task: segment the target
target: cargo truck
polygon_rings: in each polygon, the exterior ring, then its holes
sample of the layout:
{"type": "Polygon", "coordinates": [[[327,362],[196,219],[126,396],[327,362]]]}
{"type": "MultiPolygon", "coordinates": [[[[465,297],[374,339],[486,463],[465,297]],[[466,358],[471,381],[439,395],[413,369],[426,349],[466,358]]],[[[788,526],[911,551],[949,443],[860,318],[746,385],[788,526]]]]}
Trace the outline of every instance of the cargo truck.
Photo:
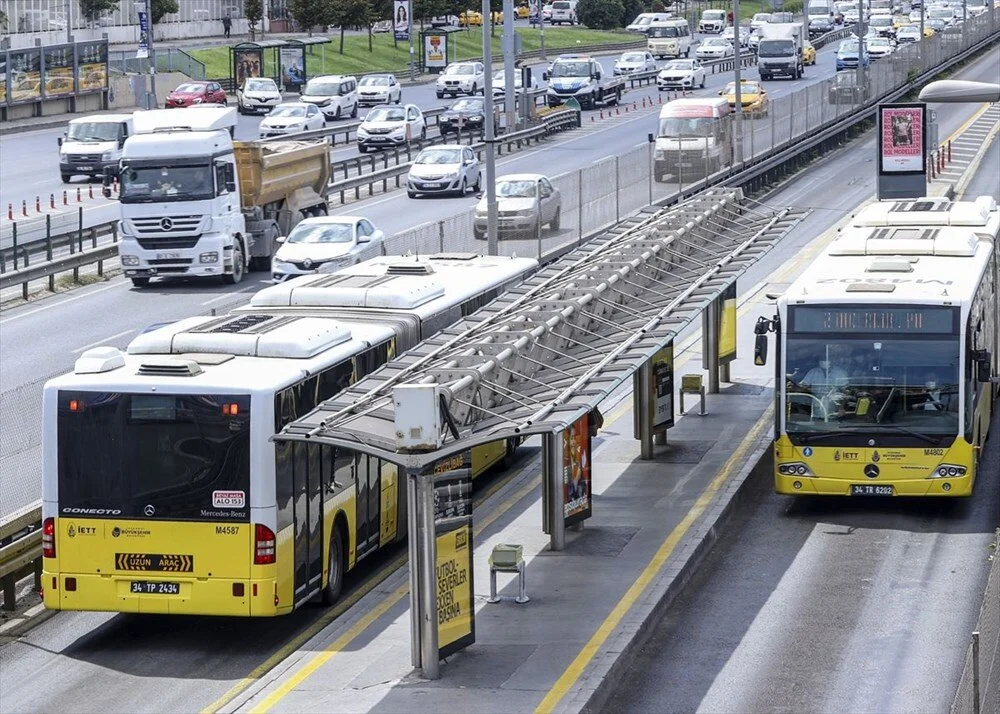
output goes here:
{"type": "MultiPolygon", "coordinates": [[[[232,131],[236,124],[235,108],[191,108],[137,112],[134,116],[134,134],[125,141],[117,174],[120,190],[120,257],[123,270],[137,288],[147,286],[152,278],[182,276],[219,278],[232,285],[241,281],[246,268],[267,270],[279,236],[286,235],[304,217],[326,215],[330,164],[327,144],[320,142],[290,141],[232,141],[232,131]]],[[[109,195],[114,171],[105,173],[105,194],[109,195]]]]}
{"type": "Polygon", "coordinates": [[[543,79],[549,82],[547,93],[547,103],[549,107],[557,106],[572,98],[578,101],[582,109],[593,109],[599,104],[618,104],[625,89],[625,79],[621,77],[606,75],[600,62],[586,55],[568,55],[559,57],[543,75],[543,79]]]}
{"type": "Polygon", "coordinates": [[[760,38],[757,50],[758,60],[758,69],[761,80],[769,80],[779,75],[795,79],[802,78],[804,71],[802,31],[802,25],[797,23],[762,24],[759,30],[760,38]]]}

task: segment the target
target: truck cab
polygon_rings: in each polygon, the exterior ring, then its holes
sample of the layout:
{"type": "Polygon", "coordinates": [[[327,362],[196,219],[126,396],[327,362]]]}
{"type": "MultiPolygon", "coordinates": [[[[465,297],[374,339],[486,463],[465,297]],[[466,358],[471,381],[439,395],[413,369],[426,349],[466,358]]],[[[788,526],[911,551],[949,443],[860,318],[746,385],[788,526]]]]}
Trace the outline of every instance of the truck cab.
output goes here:
{"type": "Polygon", "coordinates": [[[105,168],[118,166],[125,140],[133,133],[133,120],[131,114],[106,114],[70,119],[65,136],[58,139],[60,175],[63,183],[69,183],[73,176],[80,175],[91,177],[99,177],[103,175],[105,168]]]}
{"type": "Polygon", "coordinates": [[[803,76],[804,69],[802,27],[799,23],[767,23],[759,28],[760,38],[757,49],[759,74],[762,81],[771,79],[778,75],[797,80],[803,76]]]}
{"type": "Polygon", "coordinates": [[[625,82],[622,78],[605,74],[601,63],[591,57],[584,55],[559,56],[542,78],[548,81],[547,102],[550,107],[557,106],[574,97],[580,104],[581,108],[593,108],[600,104],[617,103],[624,91],[625,82]]]}

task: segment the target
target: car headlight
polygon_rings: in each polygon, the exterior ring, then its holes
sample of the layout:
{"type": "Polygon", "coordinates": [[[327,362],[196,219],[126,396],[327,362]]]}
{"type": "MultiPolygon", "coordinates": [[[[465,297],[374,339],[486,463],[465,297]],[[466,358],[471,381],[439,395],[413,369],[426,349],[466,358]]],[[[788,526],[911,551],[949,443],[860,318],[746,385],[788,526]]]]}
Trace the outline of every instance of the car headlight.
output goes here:
{"type": "Polygon", "coordinates": [[[120,255],[120,261],[123,266],[139,266],[139,260],[138,256],[132,255],[120,255]]]}
{"type": "Polygon", "coordinates": [[[213,251],[199,254],[199,262],[203,264],[215,263],[218,262],[219,257],[218,252],[213,251]]]}
{"type": "Polygon", "coordinates": [[[109,150],[102,153],[102,161],[108,161],[114,159],[114,150],[109,150]]]}
{"type": "Polygon", "coordinates": [[[401,126],[393,129],[391,133],[392,136],[401,136],[405,134],[406,128],[405,126],[401,126]]]}
{"type": "Polygon", "coordinates": [[[786,475],[809,476],[814,476],[814,474],[805,463],[799,462],[795,462],[791,463],[778,465],[777,469],[780,474],[786,475]]]}
{"type": "Polygon", "coordinates": [[[272,271],[284,271],[291,270],[295,267],[289,263],[285,261],[274,258],[272,261],[272,271]]]}
{"type": "Polygon", "coordinates": [[[368,136],[369,134],[368,130],[363,127],[364,126],[359,126],[357,129],[357,135],[360,136],[368,136]]]}

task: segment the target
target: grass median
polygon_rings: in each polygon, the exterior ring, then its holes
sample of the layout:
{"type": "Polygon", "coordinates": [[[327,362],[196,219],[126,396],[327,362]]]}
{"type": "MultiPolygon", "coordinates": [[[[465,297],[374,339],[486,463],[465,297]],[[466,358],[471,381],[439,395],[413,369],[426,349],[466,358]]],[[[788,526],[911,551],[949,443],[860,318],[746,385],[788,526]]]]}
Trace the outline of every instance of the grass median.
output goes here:
{"type": "MultiPolygon", "coordinates": [[[[344,37],[344,54],[339,53],[339,36],[334,33],[329,44],[309,46],[306,51],[306,62],[309,76],[328,74],[341,74],[358,75],[381,71],[391,71],[403,75],[408,65],[408,43],[401,41],[394,44],[392,34],[373,35],[371,52],[369,52],[367,35],[349,35],[344,37]]],[[[545,27],[545,47],[547,53],[594,45],[612,43],[629,43],[641,40],[642,36],[621,31],[609,32],[576,27],[545,27]]],[[[482,56],[482,32],[480,27],[449,33],[449,61],[456,61],[482,56]]],[[[230,76],[229,46],[188,51],[191,55],[206,65],[206,78],[225,78],[230,76]]],[[[541,38],[539,29],[519,28],[515,31],[522,38],[522,51],[540,50],[541,38]]],[[[495,58],[499,58],[501,50],[500,46],[501,28],[497,27],[492,42],[492,51],[495,58]]],[[[264,50],[265,74],[276,74],[272,67],[272,50],[264,50]]]]}

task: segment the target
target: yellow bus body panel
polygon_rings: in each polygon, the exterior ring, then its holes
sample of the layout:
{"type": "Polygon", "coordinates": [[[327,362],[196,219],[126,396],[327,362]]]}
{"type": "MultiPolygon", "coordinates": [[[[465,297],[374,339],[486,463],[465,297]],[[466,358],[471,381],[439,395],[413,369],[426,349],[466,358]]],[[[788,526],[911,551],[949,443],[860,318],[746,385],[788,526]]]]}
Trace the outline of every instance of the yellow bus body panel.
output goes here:
{"type": "Polygon", "coordinates": [[[776,490],[779,494],[798,495],[834,495],[849,496],[851,484],[892,485],[896,496],[927,496],[958,497],[971,495],[975,478],[975,449],[960,436],[949,448],[922,448],[810,446],[811,454],[806,456],[806,446],[794,446],[786,435],[781,435],[774,444],[774,470],[776,490]],[[942,464],[966,467],[966,475],[952,478],[927,478],[942,464]],[[813,476],[789,475],[778,473],[778,466],[790,463],[803,463],[813,472],[813,476]],[[865,476],[864,467],[870,464],[878,464],[879,478],[872,479],[865,476]]]}

